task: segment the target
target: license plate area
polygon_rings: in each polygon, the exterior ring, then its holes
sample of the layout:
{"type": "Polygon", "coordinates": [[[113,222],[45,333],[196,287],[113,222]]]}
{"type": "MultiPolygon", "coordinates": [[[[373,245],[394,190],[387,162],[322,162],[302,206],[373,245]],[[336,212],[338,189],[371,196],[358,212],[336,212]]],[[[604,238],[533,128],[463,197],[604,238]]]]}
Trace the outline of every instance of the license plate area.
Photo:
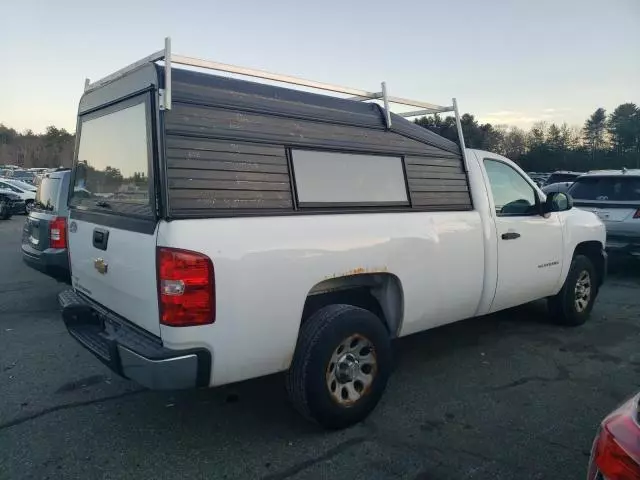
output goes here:
{"type": "Polygon", "coordinates": [[[37,246],[40,242],[40,226],[38,221],[35,221],[30,219],[29,222],[29,239],[30,243],[37,246]]]}
{"type": "Polygon", "coordinates": [[[602,220],[609,220],[611,215],[610,214],[609,212],[600,210],[593,210],[593,214],[594,213],[602,220]]]}

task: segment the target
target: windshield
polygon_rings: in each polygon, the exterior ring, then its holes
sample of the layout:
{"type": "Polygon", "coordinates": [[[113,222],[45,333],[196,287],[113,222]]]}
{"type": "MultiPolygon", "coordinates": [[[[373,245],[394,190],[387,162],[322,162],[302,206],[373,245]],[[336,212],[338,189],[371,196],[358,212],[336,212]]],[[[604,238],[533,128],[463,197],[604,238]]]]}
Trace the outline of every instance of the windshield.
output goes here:
{"type": "Polygon", "coordinates": [[[0,189],[2,190],[9,191],[17,193],[23,193],[21,189],[18,188],[14,185],[9,182],[2,180],[4,181],[0,181],[0,189]]]}
{"type": "Polygon", "coordinates": [[[21,180],[25,181],[30,182],[35,178],[35,174],[31,172],[23,171],[13,171],[11,174],[11,178],[17,180],[21,180]]]}
{"type": "Polygon", "coordinates": [[[614,176],[610,177],[584,177],[575,182],[569,192],[574,199],[581,200],[612,201],[640,201],[640,177],[631,177],[614,176]]]}
{"type": "Polygon", "coordinates": [[[9,181],[7,182],[21,189],[29,191],[35,191],[38,189],[33,185],[19,180],[11,179],[6,181],[9,181]]]}
{"type": "Polygon", "coordinates": [[[35,206],[37,208],[43,210],[55,212],[58,210],[58,199],[61,183],[60,179],[46,177],[41,180],[36,193],[35,206]]]}
{"type": "Polygon", "coordinates": [[[130,213],[150,214],[149,196],[150,188],[148,166],[148,139],[147,134],[146,103],[140,102],[127,107],[109,111],[82,120],[79,147],[71,205],[81,204],[94,207],[112,209],[130,213]]]}

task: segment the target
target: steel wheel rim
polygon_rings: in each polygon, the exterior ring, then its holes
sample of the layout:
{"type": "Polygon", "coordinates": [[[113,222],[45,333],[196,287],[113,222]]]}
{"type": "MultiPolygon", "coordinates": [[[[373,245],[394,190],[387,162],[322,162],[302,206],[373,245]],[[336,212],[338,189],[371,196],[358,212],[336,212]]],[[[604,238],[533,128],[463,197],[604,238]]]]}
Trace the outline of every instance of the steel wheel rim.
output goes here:
{"type": "Polygon", "coordinates": [[[591,291],[592,287],[591,282],[591,277],[588,271],[584,270],[580,274],[576,283],[575,290],[575,307],[577,312],[581,313],[586,310],[591,298],[591,291]]]}
{"type": "Polygon", "coordinates": [[[374,347],[371,341],[362,335],[358,334],[353,334],[341,341],[332,354],[326,369],[326,386],[333,401],[344,407],[352,406],[369,393],[377,373],[377,358],[374,347]]]}

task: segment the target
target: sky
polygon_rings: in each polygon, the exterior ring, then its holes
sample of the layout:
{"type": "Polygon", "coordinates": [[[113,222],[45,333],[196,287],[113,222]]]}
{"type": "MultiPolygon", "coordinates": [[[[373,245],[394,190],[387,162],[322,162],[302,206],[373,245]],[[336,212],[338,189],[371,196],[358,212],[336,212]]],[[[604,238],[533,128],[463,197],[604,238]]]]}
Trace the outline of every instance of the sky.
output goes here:
{"type": "Polygon", "coordinates": [[[581,125],[598,106],[610,111],[622,102],[640,103],[640,0],[350,0],[298,1],[138,0],[94,2],[63,0],[5,0],[0,38],[0,122],[15,129],[42,132],[49,124],[75,131],[77,107],[86,77],[96,80],[163,47],[164,36],[171,36],[174,53],[267,70],[377,92],[381,81],[387,81],[389,94],[446,105],[456,96],[461,112],[473,113],[480,121],[528,128],[536,120],[581,125]]]}

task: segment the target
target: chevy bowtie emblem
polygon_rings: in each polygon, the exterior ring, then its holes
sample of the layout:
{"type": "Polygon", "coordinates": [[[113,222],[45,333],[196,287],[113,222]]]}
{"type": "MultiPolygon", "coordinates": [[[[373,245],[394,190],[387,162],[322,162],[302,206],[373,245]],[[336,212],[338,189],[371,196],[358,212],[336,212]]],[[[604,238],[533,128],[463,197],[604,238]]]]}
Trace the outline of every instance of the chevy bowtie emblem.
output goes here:
{"type": "Polygon", "coordinates": [[[108,269],[108,265],[102,258],[98,258],[94,260],[94,266],[97,271],[102,274],[106,274],[108,269]]]}

